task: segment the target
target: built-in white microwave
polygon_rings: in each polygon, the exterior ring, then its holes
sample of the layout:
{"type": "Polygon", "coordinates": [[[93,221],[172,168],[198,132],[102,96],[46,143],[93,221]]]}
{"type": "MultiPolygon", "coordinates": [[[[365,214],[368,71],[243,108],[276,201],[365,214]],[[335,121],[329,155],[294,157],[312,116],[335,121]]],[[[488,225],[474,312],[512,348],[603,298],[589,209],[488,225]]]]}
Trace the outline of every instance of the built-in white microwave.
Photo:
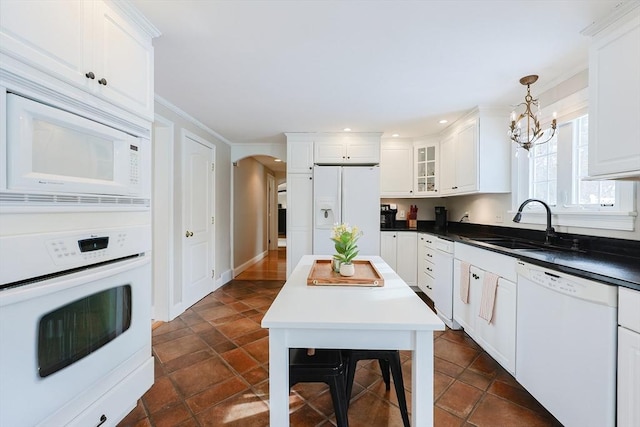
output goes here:
{"type": "Polygon", "coordinates": [[[102,195],[150,199],[150,175],[151,153],[149,140],[132,135],[83,117],[12,93],[7,93],[6,187],[8,191],[31,194],[102,195]]]}

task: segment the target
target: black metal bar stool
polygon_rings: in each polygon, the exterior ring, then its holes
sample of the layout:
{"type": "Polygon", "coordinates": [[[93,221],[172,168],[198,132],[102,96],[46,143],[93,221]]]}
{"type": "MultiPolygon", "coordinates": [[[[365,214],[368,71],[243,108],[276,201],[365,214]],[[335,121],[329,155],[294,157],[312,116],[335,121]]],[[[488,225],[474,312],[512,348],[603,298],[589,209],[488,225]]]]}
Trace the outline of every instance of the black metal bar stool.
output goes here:
{"type": "Polygon", "coordinates": [[[344,356],[348,359],[346,395],[348,400],[350,400],[353,384],[357,362],[360,360],[378,360],[386,387],[386,390],[390,390],[390,378],[389,369],[393,377],[394,385],[403,421],[405,427],[410,427],[409,419],[404,388],[404,384],[401,367],[400,354],[398,350],[361,350],[348,350],[344,351],[344,356]]]}
{"type": "Polygon", "coordinates": [[[300,382],[323,382],[329,385],[338,427],[348,427],[348,419],[347,415],[348,399],[346,392],[346,360],[340,350],[326,349],[316,349],[313,355],[309,355],[306,348],[291,348],[289,351],[289,388],[300,382]]]}

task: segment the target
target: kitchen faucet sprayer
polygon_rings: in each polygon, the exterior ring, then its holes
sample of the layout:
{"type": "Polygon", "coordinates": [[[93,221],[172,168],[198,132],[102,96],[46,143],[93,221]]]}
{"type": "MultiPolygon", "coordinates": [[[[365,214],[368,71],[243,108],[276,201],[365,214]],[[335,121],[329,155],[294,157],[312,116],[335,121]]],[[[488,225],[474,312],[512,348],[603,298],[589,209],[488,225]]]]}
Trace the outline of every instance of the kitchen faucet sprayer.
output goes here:
{"type": "Polygon", "coordinates": [[[533,202],[539,202],[544,206],[546,210],[546,214],[547,224],[545,238],[545,244],[551,244],[550,238],[557,237],[555,230],[551,225],[551,211],[548,205],[544,201],[537,199],[527,199],[519,206],[518,210],[513,219],[513,222],[519,223],[521,219],[523,209],[528,203],[533,202]]]}

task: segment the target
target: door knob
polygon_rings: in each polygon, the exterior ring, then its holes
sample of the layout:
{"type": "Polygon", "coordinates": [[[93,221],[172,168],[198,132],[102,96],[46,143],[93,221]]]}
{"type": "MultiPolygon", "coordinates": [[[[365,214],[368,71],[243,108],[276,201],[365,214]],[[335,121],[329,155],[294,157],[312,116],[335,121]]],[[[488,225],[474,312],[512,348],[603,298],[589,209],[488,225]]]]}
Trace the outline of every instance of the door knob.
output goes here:
{"type": "Polygon", "coordinates": [[[193,232],[191,232],[187,230],[185,234],[187,238],[190,237],[194,236],[193,235],[193,232]]]}

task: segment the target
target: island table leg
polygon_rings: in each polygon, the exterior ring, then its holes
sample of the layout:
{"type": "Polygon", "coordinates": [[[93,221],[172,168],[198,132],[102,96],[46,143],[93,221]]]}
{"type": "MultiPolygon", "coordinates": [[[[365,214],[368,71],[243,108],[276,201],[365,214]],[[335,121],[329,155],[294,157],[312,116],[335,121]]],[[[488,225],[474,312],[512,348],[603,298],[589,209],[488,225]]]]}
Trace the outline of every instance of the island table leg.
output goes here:
{"type": "Polygon", "coordinates": [[[433,335],[433,331],[416,331],[415,336],[415,347],[412,354],[412,426],[417,427],[432,427],[434,424],[434,414],[433,409],[434,397],[433,393],[434,379],[434,364],[433,335]]]}
{"type": "Polygon", "coordinates": [[[276,426],[289,427],[289,352],[285,341],[285,330],[271,329],[269,331],[269,392],[270,426],[276,426]]]}

